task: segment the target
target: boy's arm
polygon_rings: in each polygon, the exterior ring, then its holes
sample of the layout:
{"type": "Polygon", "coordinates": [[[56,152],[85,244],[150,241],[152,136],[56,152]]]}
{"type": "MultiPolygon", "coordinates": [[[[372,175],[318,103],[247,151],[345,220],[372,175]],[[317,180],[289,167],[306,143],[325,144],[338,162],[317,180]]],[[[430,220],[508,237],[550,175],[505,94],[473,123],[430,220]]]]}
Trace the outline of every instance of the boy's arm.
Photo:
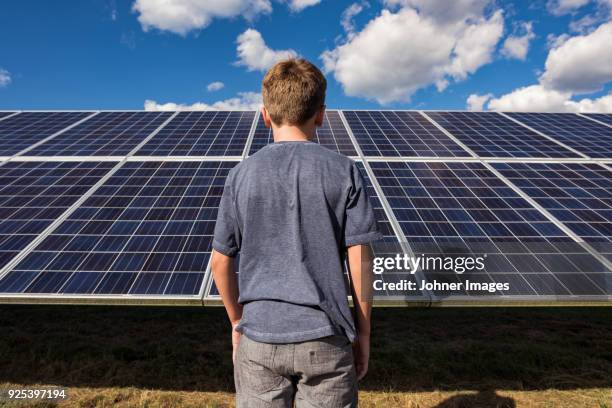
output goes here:
{"type": "Polygon", "coordinates": [[[358,380],[361,380],[366,374],[368,370],[371,326],[372,293],[373,289],[372,284],[373,279],[372,268],[372,255],[370,245],[356,245],[348,248],[348,265],[351,284],[352,295],[355,312],[355,319],[358,338],[354,346],[354,354],[358,380]]]}
{"type": "Polygon", "coordinates": [[[237,275],[234,270],[234,259],[215,250],[212,251],[211,268],[212,274],[232,326],[232,340],[233,352],[232,357],[235,361],[235,355],[240,337],[239,333],[235,329],[242,317],[242,306],[238,302],[239,291],[238,284],[237,275]]]}

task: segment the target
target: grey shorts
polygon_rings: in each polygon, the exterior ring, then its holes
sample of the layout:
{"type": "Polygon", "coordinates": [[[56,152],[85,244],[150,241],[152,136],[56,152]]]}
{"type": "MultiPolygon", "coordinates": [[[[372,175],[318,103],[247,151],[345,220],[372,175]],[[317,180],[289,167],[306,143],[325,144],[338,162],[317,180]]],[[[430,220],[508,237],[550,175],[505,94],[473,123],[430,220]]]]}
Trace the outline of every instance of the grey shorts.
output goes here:
{"type": "Polygon", "coordinates": [[[358,407],[357,382],[351,343],[343,336],[332,336],[300,343],[272,344],[256,342],[242,334],[237,352],[234,372],[237,408],[278,407],[291,408],[295,402],[295,408],[331,408],[358,407]]]}

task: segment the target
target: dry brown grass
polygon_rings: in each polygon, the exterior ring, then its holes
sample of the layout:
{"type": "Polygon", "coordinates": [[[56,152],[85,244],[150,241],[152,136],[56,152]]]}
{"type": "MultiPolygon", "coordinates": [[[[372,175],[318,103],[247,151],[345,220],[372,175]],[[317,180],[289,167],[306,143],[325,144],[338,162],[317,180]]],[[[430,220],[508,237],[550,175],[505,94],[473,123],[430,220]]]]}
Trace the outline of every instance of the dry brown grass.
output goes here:
{"type": "MultiPolygon", "coordinates": [[[[361,407],[583,407],[612,408],[612,308],[585,309],[375,309],[371,371],[361,386],[361,407]]],[[[0,306],[0,388],[54,385],[68,387],[69,400],[59,403],[0,404],[9,407],[229,407],[233,406],[233,390],[228,329],[223,310],[218,308],[145,308],[111,307],[0,306]]]]}
{"type": "MultiPolygon", "coordinates": [[[[392,408],[459,408],[524,407],[545,408],[562,407],[575,408],[584,407],[603,408],[612,406],[612,391],[608,389],[577,389],[575,390],[557,390],[523,391],[501,390],[490,392],[464,391],[396,392],[380,392],[364,391],[360,393],[360,407],[365,408],[377,408],[381,407],[392,408]]],[[[70,388],[70,399],[56,404],[50,403],[20,403],[6,404],[6,408],[34,407],[39,408],[108,408],[112,407],[121,408],[224,408],[234,407],[234,394],[226,392],[188,392],[145,390],[134,388],[70,388]]],[[[2,384],[2,388],[19,386],[15,384],[2,384]]]]}

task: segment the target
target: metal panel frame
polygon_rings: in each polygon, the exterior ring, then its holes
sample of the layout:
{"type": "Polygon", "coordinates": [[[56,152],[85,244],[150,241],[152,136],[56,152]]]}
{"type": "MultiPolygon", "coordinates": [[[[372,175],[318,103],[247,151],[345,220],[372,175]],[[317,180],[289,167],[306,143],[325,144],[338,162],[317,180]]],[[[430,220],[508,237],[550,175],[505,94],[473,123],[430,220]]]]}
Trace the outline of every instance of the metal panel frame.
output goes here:
{"type": "Polygon", "coordinates": [[[249,156],[249,152],[254,138],[254,136],[257,126],[261,114],[260,110],[259,112],[258,110],[254,116],[253,122],[243,151],[242,158],[243,159],[247,158],[249,156]]]}
{"type": "Polygon", "coordinates": [[[12,113],[8,115],[1,118],[0,117],[0,121],[2,121],[6,119],[11,118],[22,112],[20,111],[0,111],[1,112],[10,112],[12,113]]]}
{"type": "Polygon", "coordinates": [[[586,115],[581,113],[576,113],[576,115],[580,116],[587,119],[591,120],[599,124],[612,128],[612,125],[609,124],[605,122],[603,122],[597,119],[586,115]]]}

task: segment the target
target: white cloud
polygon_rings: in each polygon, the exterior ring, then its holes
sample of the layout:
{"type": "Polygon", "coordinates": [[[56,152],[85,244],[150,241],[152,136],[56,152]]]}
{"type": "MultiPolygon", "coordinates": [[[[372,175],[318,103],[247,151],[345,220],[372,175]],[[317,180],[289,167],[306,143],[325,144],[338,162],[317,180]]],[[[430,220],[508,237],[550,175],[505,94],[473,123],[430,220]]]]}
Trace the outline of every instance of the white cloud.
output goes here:
{"type": "Polygon", "coordinates": [[[545,71],[541,78],[541,82],[550,88],[577,93],[586,93],[600,90],[603,85],[612,80],[612,25],[612,21],[599,26],[596,30],[589,34],[567,38],[561,44],[550,51],[545,64],[545,71]]]}
{"type": "Polygon", "coordinates": [[[571,13],[582,7],[587,4],[591,0],[548,0],[547,7],[550,13],[557,16],[566,14],[571,13]]]}
{"type": "Polygon", "coordinates": [[[462,0],[455,2],[434,2],[422,0],[384,0],[388,7],[400,7],[398,11],[384,10],[360,31],[348,36],[345,42],[334,49],[325,51],[321,56],[327,73],[333,72],[335,78],[343,87],[345,93],[350,96],[359,96],[375,100],[382,104],[398,101],[407,101],[417,89],[434,84],[440,89],[446,88],[450,80],[462,80],[492,59],[492,55],[503,32],[503,18],[500,10],[487,17],[473,13],[482,11],[484,1],[462,0]],[[459,8],[464,6],[463,18],[459,18],[459,8]],[[411,6],[421,6],[420,12],[411,6]]]}
{"type": "MultiPolygon", "coordinates": [[[[215,19],[232,18],[240,16],[250,20],[262,14],[268,14],[272,12],[272,0],[135,0],[131,9],[138,14],[138,19],[144,31],[155,29],[172,32],[183,36],[194,30],[199,30],[205,28],[215,19]]],[[[282,0],[287,2],[290,9],[294,12],[298,12],[308,7],[319,4],[322,0],[282,0]]]]}
{"type": "Polygon", "coordinates": [[[562,33],[564,34],[556,35],[551,33],[547,35],[547,47],[548,49],[557,48],[561,46],[567,40],[572,37],[568,34],[562,33]]]}
{"type": "Polygon", "coordinates": [[[588,32],[594,25],[601,23],[602,20],[600,16],[596,14],[592,15],[586,15],[577,20],[571,21],[569,25],[570,31],[584,34],[588,32]]]}
{"type": "Polygon", "coordinates": [[[359,3],[353,3],[343,11],[341,18],[341,24],[343,28],[349,37],[349,38],[353,36],[355,31],[355,27],[353,19],[363,11],[365,7],[369,7],[369,3],[365,2],[359,3]]]}
{"type": "Polygon", "coordinates": [[[298,55],[293,49],[285,50],[273,50],[267,46],[262,36],[257,30],[252,29],[248,29],[238,37],[237,42],[238,65],[246,66],[249,71],[256,71],[254,70],[264,71],[268,69],[278,61],[295,57],[298,55]]]}
{"type": "MultiPolygon", "coordinates": [[[[612,21],[601,25],[589,34],[573,36],[565,34],[558,37],[548,39],[551,48],[546,60],[544,73],[539,77],[539,83],[519,88],[498,98],[491,98],[485,106],[491,110],[509,111],[582,112],[612,112],[612,95],[607,95],[595,98],[584,98],[577,100],[576,95],[601,91],[607,83],[612,82],[612,48],[609,44],[612,37],[612,21]]],[[[470,101],[468,97],[468,106],[470,101]]]]}
{"type": "Polygon", "coordinates": [[[250,19],[260,14],[270,13],[273,9],[270,0],[135,0],[131,10],[139,14],[138,19],[144,31],[148,31],[154,28],[164,31],[170,31],[184,36],[191,31],[205,28],[214,18],[229,18],[240,16],[250,19]]]}
{"type": "Polygon", "coordinates": [[[490,4],[490,0],[454,0],[452,1],[444,0],[382,0],[386,6],[391,8],[404,7],[409,7],[418,10],[420,14],[428,16],[440,22],[454,22],[461,21],[467,18],[477,18],[481,16],[486,6],[490,4]]]}
{"type": "Polygon", "coordinates": [[[560,112],[565,111],[565,102],[569,100],[571,94],[548,89],[540,85],[534,85],[520,88],[498,98],[491,99],[488,104],[488,109],[500,111],[539,111],[546,112],[555,111],[560,112]]]}
{"type": "Polygon", "coordinates": [[[608,113],[612,113],[612,95],[607,95],[596,99],[592,99],[586,98],[582,99],[577,102],[572,101],[568,101],[567,104],[569,110],[577,112],[591,112],[608,113]]]}
{"type": "Polygon", "coordinates": [[[159,103],[153,100],[146,100],[144,104],[144,109],[148,111],[166,111],[189,110],[259,110],[262,104],[262,97],[260,93],[250,92],[242,92],[236,97],[210,104],[202,102],[197,102],[191,105],[172,103],[174,102],[164,103],[159,103]]]}
{"type": "Polygon", "coordinates": [[[467,106],[468,110],[473,111],[483,111],[485,104],[494,96],[490,93],[484,95],[472,94],[468,96],[467,102],[467,106]]]}
{"type": "MultiPolygon", "coordinates": [[[[569,92],[564,92],[548,89],[541,85],[533,85],[520,88],[501,97],[492,99],[488,102],[487,107],[490,110],[500,111],[563,112],[593,112],[612,113],[612,95],[606,95],[595,99],[585,98],[577,101],[571,100],[572,94],[569,92]]],[[[467,99],[469,104],[470,98],[467,99]]]]}
{"type": "Polygon", "coordinates": [[[2,68],[0,68],[0,88],[6,87],[7,86],[12,82],[12,78],[10,72],[2,68]]]}
{"type": "Polygon", "coordinates": [[[592,0],[591,3],[595,3],[595,7],[591,9],[589,14],[584,15],[577,20],[572,20],[569,25],[570,31],[575,32],[573,33],[587,34],[593,30],[593,28],[601,24],[612,20],[612,0],[592,0]]]}
{"type": "Polygon", "coordinates": [[[292,11],[297,12],[301,11],[306,8],[309,7],[319,4],[322,0],[290,0],[289,2],[289,6],[292,11]]]}
{"type": "Polygon", "coordinates": [[[531,22],[526,22],[520,25],[520,35],[512,35],[506,38],[502,50],[502,54],[509,58],[515,58],[524,61],[526,58],[529,48],[530,41],[535,38],[535,34],[533,32],[533,27],[531,22]]]}
{"type": "Polygon", "coordinates": [[[213,92],[218,91],[224,88],[225,86],[224,82],[216,81],[207,85],[207,89],[209,92],[213,92]]]}
{"type": "Polygon", "coordinates": [[[465,79],[467,75],[473,73],[479,68],[487,63],[491,62],[493,53],[497,44],[503,33],[503,19],[501,11],[497,11],[488,19],[483,18],[474,23],[470,23],[465,29],[463,33],[459,36],[455,46],[454,53],[455,54],[448,71],[455,79],[465,79]]]}

